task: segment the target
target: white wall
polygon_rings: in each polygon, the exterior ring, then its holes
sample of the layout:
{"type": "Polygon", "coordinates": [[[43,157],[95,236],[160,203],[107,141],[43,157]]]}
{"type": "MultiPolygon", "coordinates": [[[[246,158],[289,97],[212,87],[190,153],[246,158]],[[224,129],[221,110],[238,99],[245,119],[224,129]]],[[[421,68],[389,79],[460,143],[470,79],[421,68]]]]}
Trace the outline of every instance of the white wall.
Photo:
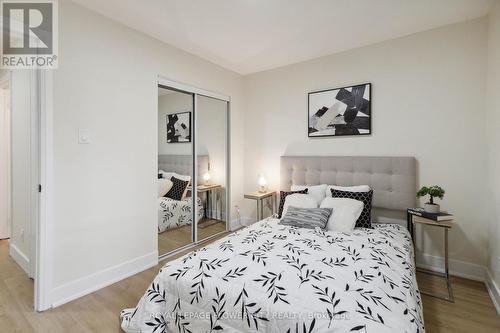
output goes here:
{"type": "MultiPolygon", "coordinates": [[[[196,112],[198,126],[196,139],[198,147],[202,148],[204,153],[209,156],[211,182],[225,187],[226,183],[226,142],[225,138],[226,134],[226,117],[227,103],[223,101],[203,96],[198,96],[198,108],[196,112]]],[[[200,150],[198,153],[202,153],[200,150]]]]}
{"type": "Polygon", "coordinates": [[[159,42],[68,1],[60,1],[59,6],[59,67],[54,73],[54,127],[55,209],[53,225],[53,275],[51,301],[56,305],[152,264],[157,253],[157,190],[156,186],[157,164],[157,75],[232,96],[232,167],[234,179],[231,190],[233,204],[237,204],[242,200],[243,158],[243,115],[242,80],[240,76],[199,58],[159,42]],[[77,138],[78,128],[90,129],[92,144],[78,145],[77,138]]]}
{"type": "Polygon", "coordinates": [[[487,99],[486,109],[487,113],[486,117],[488,141],[488,191],[485,197],[488,203],[490,222],[488,258],[488,264],[489,276],[496,284],[492,289],[497,300],[497,309],[500,312],[500,234],[500,175],[498,174],[500,169],[500,153],[499,149],[500,141],[500,40],[500,2],[497,2],[489,17],[488,63],[487,99]]]}
{"type": "Polygon", "coordinates": [[[12,191],[11,194],[12,208],[11,217],[12,221],[10,245],[9,252],[12,258],[29,274],[29,268],[31,255],[30,230],[30,223],[32,210],[30,197],[32,193],[31,176],[32,166],[30,144],[32,130],[31,129],[32,113],[30,110],[30,72],[26,70],[12,71],[11,92],[12,99],[11,104],[11,172],[12,191]]]}
{"type": "MultiPolygon", "coordinates": [[[[245,116],[245,191],[256,190],[257,175],[261,173],[267,175],[271,188],[279,188],[279,156],[284,155],[330,155],[415,156],[418,161],[418,184],[441,184],[447,191],[441,207],[456,214],[456,224],[450,235],[450,257],[455,260],[484,265],[486,260],[486,247],[488,235],[486,206],[484,201],[486,148],[484,99],[485,91],[487,23],[485,19],[478,19],[385,42],[297,64],[255,74],[244,78],[247,104],[245,116]],[[372,82],[372,136],[307,139],[307,92],[344,86],[364,82],[372,82]]],[[[423,233],[418,232],[418,250],[428,255],[441,256],[442,232],[427,227],[423,233]]],[[[246,202],[245,214],[255,214],[254,203],[246,202]]],[[[427,256],[418,260],[429,262],[436,258],[427,256]]],[[[462,263],[454,261],[451,268],[457,268],[462,263]]],[[[466,269],[479,268],[466,264],[466,269]]]]}

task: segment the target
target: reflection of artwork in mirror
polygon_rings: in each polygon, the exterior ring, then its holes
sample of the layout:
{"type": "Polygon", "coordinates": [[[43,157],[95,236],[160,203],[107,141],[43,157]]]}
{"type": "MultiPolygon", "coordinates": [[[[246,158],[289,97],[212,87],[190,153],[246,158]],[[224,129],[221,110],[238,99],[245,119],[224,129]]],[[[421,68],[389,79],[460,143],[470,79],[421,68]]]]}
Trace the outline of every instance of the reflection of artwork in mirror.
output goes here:
{"type": "Polygon", "coordinates": [[[190,125],[191,121],[191,112],[183,112],[181,113],[167,114],[167,143],[176,143],[191,142],[191,129],[190,125]]]}

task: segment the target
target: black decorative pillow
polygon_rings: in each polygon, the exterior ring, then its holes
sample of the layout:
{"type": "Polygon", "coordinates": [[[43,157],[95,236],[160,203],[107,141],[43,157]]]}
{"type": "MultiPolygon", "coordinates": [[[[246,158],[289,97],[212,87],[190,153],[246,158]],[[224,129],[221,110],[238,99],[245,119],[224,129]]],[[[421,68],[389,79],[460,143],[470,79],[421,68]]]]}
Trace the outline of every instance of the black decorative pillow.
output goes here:
{"type": "Polygon", "coordinates": [[[332,188],[331,190],[333,198],[348,198],[360,201],[364,203],[364,207],[360,216],[356,222],[355,227],[372,228],[371,223],[371,210],[372,204],[373,190],[366,192],[357,192],[345,191],[337,190],[332,188]]]}
{"type": "Polygon", "coordinates": [[[189,181],[184,181],[172,176],[170,179],[173,183],[172,187],[169,191],[165,196],[174,200],[182,200],[183,194],[185,190],[189,184],[189,181]]]}
{"type": "Polygon", "coordinates": [[[278,212],[278,218],[281,218],[284,206],[285,200],[288,195],[295,194],[308,194],[308,190],[306,187],[306,189],[298,191],[280,191],[280,200],[278,212]]]}
{"type": "Polygon", "coordinates": [[[278,224],[301,228],[314,229],[317,227],[324,230],[325,229],[333,209],[331,208],[300,208],[289,206],[286,212],[281,220],[278,224]]]}

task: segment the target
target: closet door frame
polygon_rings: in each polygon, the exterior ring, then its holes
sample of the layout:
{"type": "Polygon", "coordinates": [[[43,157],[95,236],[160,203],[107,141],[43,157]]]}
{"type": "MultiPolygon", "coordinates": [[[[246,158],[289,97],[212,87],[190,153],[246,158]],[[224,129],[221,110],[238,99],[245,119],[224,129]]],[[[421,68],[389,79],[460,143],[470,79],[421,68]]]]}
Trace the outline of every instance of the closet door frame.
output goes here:
{"type": "Polygon", "coordinates": [[[198,195],[197,191],[198,183],[198,168],[197,145],[196,130],[197,132],[197,118],[198,96],[209,97],[226,102],[226,129],[225,133],[226,165],[226,184],[225,188],[226,208],[225,206],[226,227],[225,231],[229,231],[230,203],[230,114],[230,110],[231,100],[230,96],[216,92],[200,88],[176,81],[174,81],[162,76],[158,76],[156,89],[160,86],[187,93],[193,94],[193,101],[192,124],[191,134],[193,163],[192,168],[192,186],[193,190],[192,196],[193,200],[192,211],[192,243],[175,250],[159,256],[160,260],[164,259],[177,253],[218,236],[219,233],[198,241],[197,208],[197,201],[198,195]]]}

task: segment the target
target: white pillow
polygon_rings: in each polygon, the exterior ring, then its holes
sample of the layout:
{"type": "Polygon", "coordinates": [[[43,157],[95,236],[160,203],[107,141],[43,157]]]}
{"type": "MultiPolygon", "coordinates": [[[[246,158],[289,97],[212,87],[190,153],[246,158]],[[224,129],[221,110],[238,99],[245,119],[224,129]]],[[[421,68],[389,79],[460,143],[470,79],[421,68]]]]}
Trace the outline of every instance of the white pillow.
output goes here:
{"type": "Polygon", "coordinates": [[[318,207],[318,203],[317,203],[315,198],[307,194],[291,194],[286,197],[285,202],[283,207],[283,211],[281,216],[285,216],[286,213],[289,206],[291,206],[299,208],[316,208],[318,207]]]}
{"type": "Polygon", "coordinates": [[[323,184],[321,185],[310,186],[306,185],[292,185],[291,187],[291,191],[298,191],[303,190],[307,188],[308,190],[308,195],[312,196],[317,202],[318,205],[322,202],[325,197],[325,193],[327,185],[323,184]]]}
{"type": "Polygon", "coordinates": [[[321,204],[319,208],[332,208],[333,211],[328,221],[327,226],[327,230],[331,231],[346,232],[350,232],[354,230],[355,224],[362,212],[365,204],[361,201],[356,200],[347,198],[325,198],[321,204]]]}
{"type": "MultiPolygon", "coordinates": [[[[162,174],[162,178],[170,180],[172,176],[180,180],[189,182],[191,181],[191,177],[188,175],[181,175],[174,172],[166,172],[162,170],[159,170],[159,174],[162,174]]],[[[183,193],[182,197],[183,199],[186,197],[187,191],[187,186],[183,193]]]]}
{"type": "Polygon", "coordinates": [[[158,197],[162,197],[166,195],[172,187],[173,186],[173,182],[169,179],[165,179],[162,178],[158,179],[158,197]]]}
{"type": "Polygon", "coordinates": [[[328,185],[326,189],[326,197],[332,197],[331,189],[350,192],[368,192],[371,190],[370,186],[366,185],[348,186],[344,186],[328,185]]]}

